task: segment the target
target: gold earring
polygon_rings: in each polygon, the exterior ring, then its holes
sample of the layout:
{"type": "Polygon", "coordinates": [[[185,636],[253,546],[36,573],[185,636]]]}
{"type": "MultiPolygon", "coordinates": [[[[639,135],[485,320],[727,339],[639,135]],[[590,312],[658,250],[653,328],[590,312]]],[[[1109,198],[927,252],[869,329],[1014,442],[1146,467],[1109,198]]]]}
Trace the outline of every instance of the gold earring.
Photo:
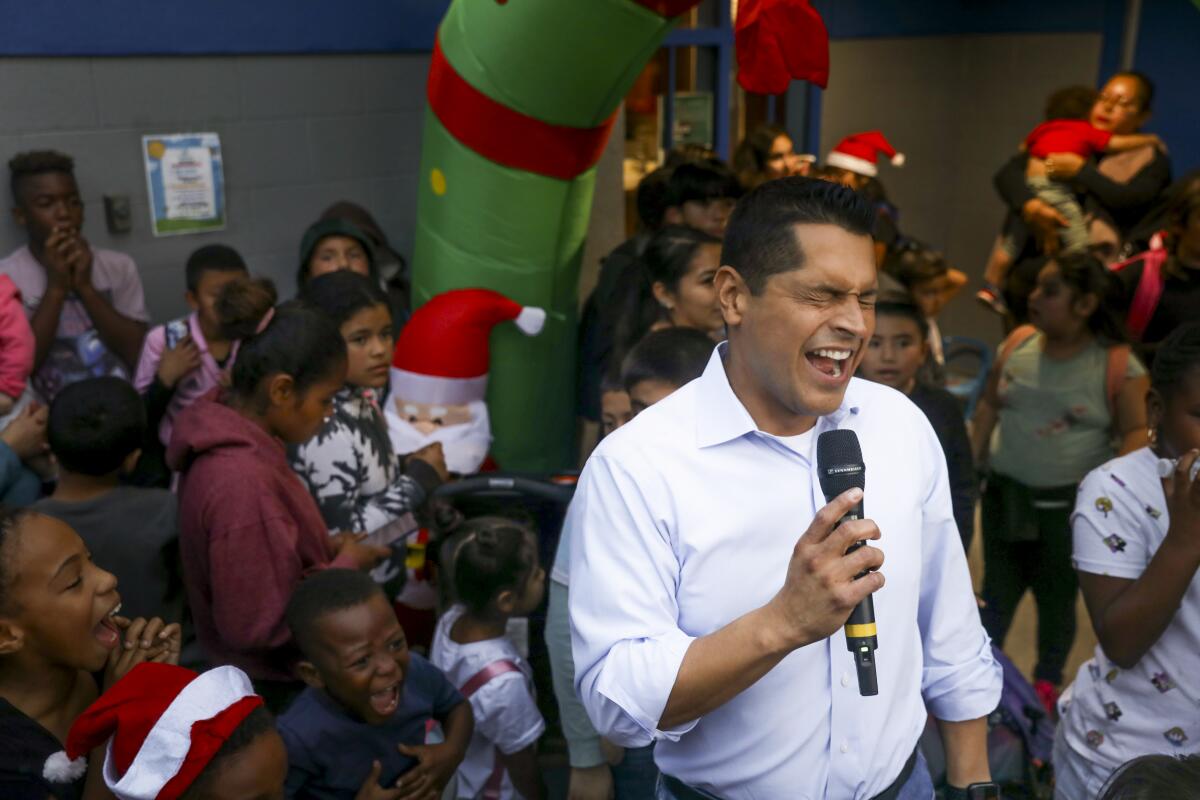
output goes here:
{"type": "Polygon", "coordinates": [[[1149,427],[1147,435],[1149,444],[1153,446],[1153,445],[1157,445],[1158,439],[1158,433],[1157,428],[1153,427],[1149,427]]]}

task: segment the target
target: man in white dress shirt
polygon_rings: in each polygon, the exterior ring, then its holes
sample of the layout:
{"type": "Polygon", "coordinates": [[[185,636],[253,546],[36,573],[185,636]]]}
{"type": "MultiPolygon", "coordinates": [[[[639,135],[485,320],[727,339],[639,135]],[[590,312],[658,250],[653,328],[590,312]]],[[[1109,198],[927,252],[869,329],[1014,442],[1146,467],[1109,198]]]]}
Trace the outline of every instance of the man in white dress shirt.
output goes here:
{"type": "Polygon", "coordinates": [[[917,743],[929,712],[936,718],[944,741],[952,799],[997,797],[987,764],[985,718],[998,704],[1002,678],[979,617],[952,509],[944,455],[925,417],[902,393],[852,377],[873,331],[876,279],[869,205],[852,190],[804,177],[767,182],[740,202],[729,224],[716,285],[728,330],[703,376],[643,413],[599,445],[583,473],[564,535],[573,537],[570,608],[577,690],[600,734],[621,745],[643,746],[655,740],[662,799],[930,798],[934,789],[917,743]],[[865,519],[833,527],[859,498],[854,489],[826,505],[815,472],[816,437],[837,427],[856,431],[865,458],[865,519]],[[878,626],[878,696],[861,697],[842,627],[856,603],[873,592],[878,626]],[[858,539],[875,542],[848,555],[847,548],[858,539]]]}

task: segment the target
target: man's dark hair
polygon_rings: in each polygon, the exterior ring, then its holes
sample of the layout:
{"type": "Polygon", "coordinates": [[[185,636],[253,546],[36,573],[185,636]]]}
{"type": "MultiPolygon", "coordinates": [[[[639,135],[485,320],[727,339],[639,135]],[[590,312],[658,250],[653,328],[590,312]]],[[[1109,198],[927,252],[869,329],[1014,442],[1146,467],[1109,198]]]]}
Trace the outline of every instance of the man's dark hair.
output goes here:
{"type": "Polygon", "coordinates": [[[627,392],[640,382],[648,380],[660,380],[678,389],[700,376],[709,362],[715,345],[712,339],[701,331],[691,328],[675,327],[652,332],[640,341],[626,356],[622,365],[622,381],[627,392]]]}
{"type": "Polygon", "coordinates": [[[114,377],[97,377],[71,384],[58,393],[50,407],[48,422],[48,440],[52,451],[63,468],[72,472],[95,476],[104,476],[117,471],[128,456],[144,445],[147,429],[146,413],[142,399],[127,381],[114,377]]]}
{"type": "Polygon", "coordinates": [[[60,173],[74,177],[74,159],[68,155],[52,150],[21,152],[8,161],[10,173],[10,188],[13,200],[16,205],[21,206],[24,200],[22,192],[24,182],[29,178],[49,173],[60,173]]]}
{"type": "Polygon", "coordinates": [[[300,582],[289,601],[285,614],[285,620],[299,647],[306,657],[312,658],[316,621],[325,615],[364,604],[377,595],[383,595],[381,587],[369,574],[356,570],[334,568],[317,572],[300,582]]]}
{"type": "Polygon", "coordinates": [[[680,207],[687,202],[707,203],[719,199],[739,199],[743,193],[742,187],[735,174],[722,162],[716,159],[710,159],[704,161],[683,163],[674,169],[667,182],[666,207],[680,207]]]}
{"type": "Polygon", "coordinates": [[[929,323],[918,307],[910,300],[899,298],[879,299],[876,304],[875,309],[876,318],[887,316],[899,317],[910,320],[916,324],[922,341],[928,338],[929,332],[929,323]]]}
{"type": "Polygon", "coordinates": [[[761,292],[772,275],[801,268],[806,259],[794,227],[803,224],[822,224],[835,225],[852,234],[870,237],[875,219],[875,210],[862,194],[836,183],[805,177],[788,177],[764,183],[739,201],[729,220],[723,243],[722,264],[734,267],[754,294],[761,292]]]}
{"type": "Polygon", "coordinates": [[[248,273],[247,265],[237,250],[225,244],[213,244],[203,246],[193,251],[187,260],[185,268],[187,291],[195,292],[204,273],[209,271],[218,272],[239,272],[248,273]]]}
{"type": "Polygon", "coordinates": [[[1126,77],[1131,78],[1138,82],[1139,86],[1139,91],[1140,111],[1147,112],[1152,110],[1152,106],[1156,91],[1155,84],[1151,78],[1144,73],[1136,70],[1123,70],[1112,77],[1126,77]]]}

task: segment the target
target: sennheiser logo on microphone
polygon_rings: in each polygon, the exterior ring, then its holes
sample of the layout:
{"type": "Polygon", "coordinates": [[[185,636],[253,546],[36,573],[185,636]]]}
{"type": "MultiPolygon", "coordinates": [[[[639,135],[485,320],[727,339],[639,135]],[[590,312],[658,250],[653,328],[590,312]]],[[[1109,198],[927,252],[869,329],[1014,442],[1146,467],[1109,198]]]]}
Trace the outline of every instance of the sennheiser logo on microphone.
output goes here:
{"type": "Polygon", "coordinates": [[[834,475],[847,474],[855,474],[860,473],[864,470],[864,465],[858,464],[850,464],[846,465],[839,465],[831,466],[825,469],[825,473],[834,475]]]}

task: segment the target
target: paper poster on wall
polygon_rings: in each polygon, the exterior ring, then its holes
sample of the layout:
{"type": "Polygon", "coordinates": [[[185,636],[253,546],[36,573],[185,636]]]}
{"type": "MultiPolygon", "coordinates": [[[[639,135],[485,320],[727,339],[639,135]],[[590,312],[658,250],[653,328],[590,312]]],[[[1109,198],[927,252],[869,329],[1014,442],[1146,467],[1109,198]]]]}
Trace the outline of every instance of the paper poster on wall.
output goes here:
{"type": "Polygon", "coordinates": [[[187,133],[143,136],[142,145],[147,180],[152,228],[155,237],[220,230],[226,226],[221,147],[218,133],[187,133]]]}

